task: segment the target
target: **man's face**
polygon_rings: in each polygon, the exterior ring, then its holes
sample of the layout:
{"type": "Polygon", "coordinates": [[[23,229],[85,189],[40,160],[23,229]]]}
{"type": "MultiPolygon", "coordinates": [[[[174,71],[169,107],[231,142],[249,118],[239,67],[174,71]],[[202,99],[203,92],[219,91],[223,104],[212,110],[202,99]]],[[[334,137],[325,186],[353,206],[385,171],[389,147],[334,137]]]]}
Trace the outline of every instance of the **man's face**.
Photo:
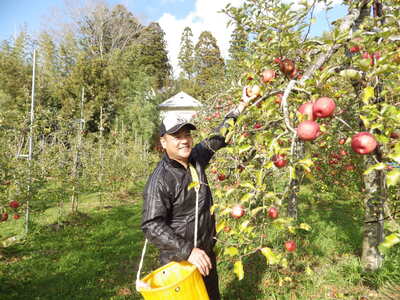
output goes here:
{"type": "Polygon", "coordinates": [[[192,149],[193,141],[190,130],[184,127],[177,132],[172,134],[166,134],[160,139],[162,147],[165,149],[169,157],[170,158],[179,161],[187,161],[190,155],[192,149]]]}

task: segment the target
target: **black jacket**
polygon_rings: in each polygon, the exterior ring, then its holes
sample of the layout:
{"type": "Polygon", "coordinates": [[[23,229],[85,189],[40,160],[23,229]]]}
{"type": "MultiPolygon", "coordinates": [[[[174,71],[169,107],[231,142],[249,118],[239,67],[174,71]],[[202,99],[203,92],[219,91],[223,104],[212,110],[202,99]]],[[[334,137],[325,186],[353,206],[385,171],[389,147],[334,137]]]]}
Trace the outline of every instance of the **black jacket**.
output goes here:
{"type": "MultiPolygon", "coordinates": [[[[194,246],[195,203],[196,199],[196,192],[193,188],[188,191],[188,186],[192,181],[191,171],[165,154],[149,178],[144,190],[144,199],[142,221],[142,229],[146,237],[159,248],[161,264],[165,264],[171,261],[178,261],[187,260],[194,246]]],[[[226,145],[224,136],[220,134],[215,134],[193,147],[188,161],[196,168],[201,183],[199,193],[199,213],[197,247],[207,252],[211,251],[215,243],[215,217],[210,212],[210,208],[213,204],[212,197],[205,172],[206,167],[216,151],[226,145]]],[[[227,116],[222,124],[217,128],[216,132],[220,132],[221,127],[228,127],[226,120],[237,117],[231,113],[227,116]]]]}

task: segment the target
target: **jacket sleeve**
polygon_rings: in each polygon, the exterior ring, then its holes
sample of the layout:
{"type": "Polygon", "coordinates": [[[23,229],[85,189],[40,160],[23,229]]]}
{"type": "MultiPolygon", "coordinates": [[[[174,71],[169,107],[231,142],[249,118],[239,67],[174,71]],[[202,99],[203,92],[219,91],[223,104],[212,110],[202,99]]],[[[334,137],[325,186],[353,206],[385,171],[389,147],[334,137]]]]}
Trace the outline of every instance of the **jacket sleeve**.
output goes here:
{"type": "Polygon", "coordinates": [[[204,168],[208,164],[211,159],[216,151],[226,146],[227,145],[226,141],[226,136],[230,129],[232,124],[234,124],[239,114],[236,110],[232,110],[225,116],[224,120],[220,123],[218,127],[214,129],[213,133],[207,138],[202,141],[193,148],[194,154],[199,162],[204,168]]]}
{"type": "Polygon", "coordinates": [[[193,243],[175,234],[171,227],[167,225],[167,220],[171,207],[170,200],[171,198],[159,178],[162,176],[156,176],[153,174],[146,185],[144,192],[144,199],[142,219],[142,223],[141,227],[147,239],[154,244],[161,250],[171,253],[175,253],[174,260],[180,261],[188,259],[193,248],[193,243]]]}

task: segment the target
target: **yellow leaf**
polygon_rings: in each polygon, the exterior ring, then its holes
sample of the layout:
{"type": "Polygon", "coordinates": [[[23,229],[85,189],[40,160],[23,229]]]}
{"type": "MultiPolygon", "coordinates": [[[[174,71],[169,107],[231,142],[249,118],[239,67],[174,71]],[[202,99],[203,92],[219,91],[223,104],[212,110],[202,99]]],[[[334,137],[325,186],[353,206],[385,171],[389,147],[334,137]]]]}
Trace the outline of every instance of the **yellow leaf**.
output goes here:
{"type": "Polygon", "coordinates": [[[288,226],[288,231],[291,233],[295,234],[296,232],[296,228],[293,226],[288,226]]]}
{"type": "Polygon", "coordinates": [[[239,254],[239,252],[237,248],[233,247],[229,247],[224,250],[224,255],[234,256],[239,254]]]}
{"type": "Polygon", "coordinates": [[[311,230],[311,226],[305,223],[301,223],[299,226],[299,228],[304,230],[309,231],[311,230]]]}
{"type": "Polygon", "coordinates": [[[364,89],[363,99],[362,97],[362,99],[363,103],[368,104],[369,104],[369,100],[374,97],[374,88],[369,86],[364,89]]]}
{"type": "Polygon", "coordinates": [[[273,252],[271,248],[267,247],[265,247],[261,249],[261,253],[266,257],[267,263],[272,265],[277,264],[279,263],[280,259],[280,257],[273,252]]]}
{"type": "Polygon", "coordinates": [[[239,280],[242,280],[244,278],[244,274],[243,265],[241,261],[236,261],[234,265],[234,272],[238,277],[239,280]]]}
{"type": "Polygon", "coordinates": [[[225,227],[225,223],[223,220],[222,222],[217,224],[216,228],[216,232],[218,233],[225,227]]]}

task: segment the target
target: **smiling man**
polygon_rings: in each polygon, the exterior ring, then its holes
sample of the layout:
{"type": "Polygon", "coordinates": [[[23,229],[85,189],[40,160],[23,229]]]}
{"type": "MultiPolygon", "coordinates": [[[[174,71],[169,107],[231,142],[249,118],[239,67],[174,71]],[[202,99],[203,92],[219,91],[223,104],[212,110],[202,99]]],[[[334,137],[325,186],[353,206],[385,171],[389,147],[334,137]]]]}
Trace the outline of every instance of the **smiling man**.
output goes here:
{"type": "Polygon", "coordinates": [[[215,244],[215,216],[209,211],[213,203],[211,193],[206,176],[205,170],[215,152],[226,145],[225,136],[221,134],[221,128],[228,128],[228,120],[235,120],[254,98],[247,97],[244,91],[241,103],[227,115],[213,135],[193,147],[193,139],[190,132],[197,129],[191,122],[173,114],[168,115],[162,122],[160,126],[160,141],[165,153],[163,157],[149,178],[144,191],[144,200],[142,222],[142,229],[149,240],[157,246],[160,251],[160,260],[163,265],[173,261],[181,261],[186,260],[195,265],[203,276],[210,300],[219,300],[220,296],[218,284],[218,277],[216,267],[216,257],[213,249],[215,244]],[[196,190],[187,188],[194,180],[191,175],[196,172],[200,184],[198,194],[198,219],[196,248],[194,243],[195,229],[195,222],[196,190]]]}

